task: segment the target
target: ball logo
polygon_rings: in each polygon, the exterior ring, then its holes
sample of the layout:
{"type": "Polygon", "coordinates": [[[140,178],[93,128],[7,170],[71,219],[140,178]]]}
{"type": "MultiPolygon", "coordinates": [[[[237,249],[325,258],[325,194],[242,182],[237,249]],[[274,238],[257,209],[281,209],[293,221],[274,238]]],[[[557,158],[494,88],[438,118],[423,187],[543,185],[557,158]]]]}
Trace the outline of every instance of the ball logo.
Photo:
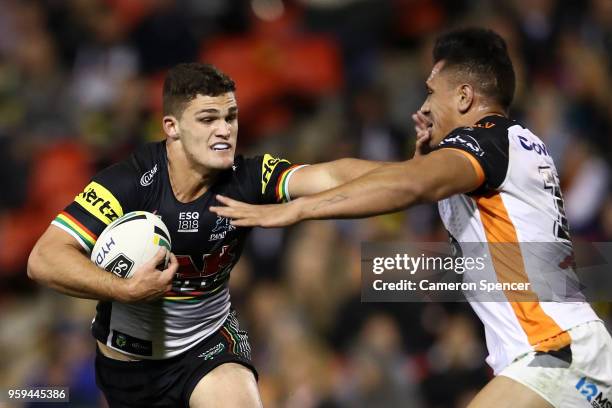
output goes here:
{"type": "Polygon", "coordinates": [[[115,242],[113,238],[111,237],[110,237],[105,244],[101,246],[99,251],[97,255],[96,254],[95,262],[98,266],[102,265],[108,254],[109,254],[112,247],[115,246],[115,242]]]}
{"type": "Polygon", "coordinates": [[[123,254],[118,254],[104,269],[122,278],[126,278],[134,265],[134,262],[123,254]]]}
{"type": "Polygon", "coordinates": [[[155,166],[150,170],[145,173],[141,176],[140,183],[143,186],[148,186],[152,184],[154,175],[157,173],[158,169],[158,165],[156,163],[155,166]]]}

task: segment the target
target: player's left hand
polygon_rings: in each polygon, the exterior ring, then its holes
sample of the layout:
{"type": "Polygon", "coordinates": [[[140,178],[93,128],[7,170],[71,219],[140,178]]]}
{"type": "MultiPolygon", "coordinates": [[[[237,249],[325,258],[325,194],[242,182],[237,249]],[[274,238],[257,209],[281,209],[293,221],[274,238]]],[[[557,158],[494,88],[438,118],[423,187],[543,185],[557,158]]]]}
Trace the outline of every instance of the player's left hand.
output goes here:
{"type": "Polygon", "coordinates": [[[419,110],[412,115],[413,120],[415,125],[414,127],[416,134],[416,139],[415,156],[421,156],[427,154],[431,151],[430,145],[432,128],[431,127],[431,122],[424,113],[419,110]]]}
{"type": "Polygon", "coordinates": [[[268,228],[275,227],[281,227],[295,224],[301,220],[299,216],[300,211],[296,200],[285,204],[255,205],[249,204],[220,195],[215,198],[225,206],[211,206],[209,210],[220,216],[229,218],[233,226],[248,227],[260,226],[268,228]]]}

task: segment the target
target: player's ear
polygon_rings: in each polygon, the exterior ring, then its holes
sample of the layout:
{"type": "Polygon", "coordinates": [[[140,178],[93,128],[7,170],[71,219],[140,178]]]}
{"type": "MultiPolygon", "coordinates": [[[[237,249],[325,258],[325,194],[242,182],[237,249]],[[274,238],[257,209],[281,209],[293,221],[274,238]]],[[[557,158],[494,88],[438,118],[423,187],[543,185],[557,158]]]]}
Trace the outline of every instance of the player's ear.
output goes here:
{"type": "Polygon", "coordinates": [[[163,129],[168,137],[174,139],[178,139],[180,134],[179,126],[178,121],[173,115],[165,115],[162,120],[163,129]]]}
{"type": "Polygon", "coordinates": [[[473,87],[469,84],[463,84],[458,87],[458,107],[459,111],[463,114],[467,112],[471,107],[474,101],[474,91],[473,87]]]}

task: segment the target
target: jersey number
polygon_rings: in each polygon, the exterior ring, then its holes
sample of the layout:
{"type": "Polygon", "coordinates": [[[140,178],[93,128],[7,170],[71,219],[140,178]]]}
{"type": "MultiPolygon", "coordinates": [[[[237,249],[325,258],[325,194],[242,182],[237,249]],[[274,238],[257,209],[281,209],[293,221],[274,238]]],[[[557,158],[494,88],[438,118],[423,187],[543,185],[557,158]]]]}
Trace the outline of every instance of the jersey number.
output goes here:
{"type": "Polygon", "coordinates": [[[538,169],[544,180],[544,189],[549,190],[553,197],[556,210],[558,215],[554,225],[554,235],[559,239],[566,240],[570,240],[569,227],[565,211],[558,178],[557,173],[549,166],[540,166],[538,169]]]}

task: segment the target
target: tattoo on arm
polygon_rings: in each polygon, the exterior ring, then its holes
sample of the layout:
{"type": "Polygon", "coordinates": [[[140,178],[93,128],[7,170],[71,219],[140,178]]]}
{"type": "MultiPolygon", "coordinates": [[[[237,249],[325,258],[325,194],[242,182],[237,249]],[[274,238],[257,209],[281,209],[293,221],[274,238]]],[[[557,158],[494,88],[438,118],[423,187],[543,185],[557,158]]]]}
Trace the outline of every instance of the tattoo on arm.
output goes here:
{"type": "Polygon", "coordinates": [[[317,203],[312,209],[314,211],[335,203],[346,200],[348,196],[341,195],[337,195],[329,199],[323,200],[317,203]]]}

